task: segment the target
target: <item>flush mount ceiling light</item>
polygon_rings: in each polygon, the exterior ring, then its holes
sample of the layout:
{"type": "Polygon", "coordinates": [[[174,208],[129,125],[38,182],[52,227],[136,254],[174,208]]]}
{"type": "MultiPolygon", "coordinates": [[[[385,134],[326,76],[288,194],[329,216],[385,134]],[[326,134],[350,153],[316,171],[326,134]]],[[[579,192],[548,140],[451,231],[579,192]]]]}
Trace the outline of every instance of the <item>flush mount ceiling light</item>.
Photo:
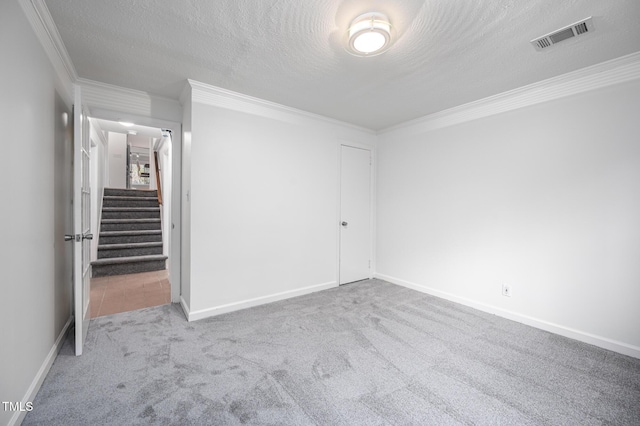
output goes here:
{"type": "Polygon", "coordinates": [[[348,46],[347,50],[351,53],[358,56],[374,56],[384,52],[390,47],[391,41],[391,25],[385,14],[374,12],[370,12],[359,16],[353,20],[348,31],[348,46]]]}

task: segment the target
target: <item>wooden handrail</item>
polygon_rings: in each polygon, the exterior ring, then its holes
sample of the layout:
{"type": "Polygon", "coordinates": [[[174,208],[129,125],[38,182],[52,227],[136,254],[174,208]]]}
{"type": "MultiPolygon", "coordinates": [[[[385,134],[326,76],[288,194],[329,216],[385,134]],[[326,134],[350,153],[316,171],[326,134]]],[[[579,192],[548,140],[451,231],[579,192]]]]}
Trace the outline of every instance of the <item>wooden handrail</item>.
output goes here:
{"type": "Polygon", "coordinates": [[[161,206],[163,204],[162,195],[162,190],[160,176],[159,159],[158,152],[154,150],[155,170],[156,180],[158,201],[161,206]]]}

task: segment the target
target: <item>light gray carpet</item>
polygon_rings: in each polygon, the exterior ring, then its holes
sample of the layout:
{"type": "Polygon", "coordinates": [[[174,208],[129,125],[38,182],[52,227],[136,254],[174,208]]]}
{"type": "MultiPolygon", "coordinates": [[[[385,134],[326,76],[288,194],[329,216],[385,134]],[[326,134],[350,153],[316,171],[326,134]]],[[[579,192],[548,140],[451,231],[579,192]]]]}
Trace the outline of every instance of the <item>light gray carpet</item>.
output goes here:
{"type": "Polygon", "coordinates": [[[30,425],[174,424],[397,425],[501,424],[506,425],[597,425],[640,425],[640,361],[377,280],[371,280],[188,324],[178,307],[169,305],[93,319],[84,356],[74,357],[72,340],[65,343],[23,424],[30,425]]]}

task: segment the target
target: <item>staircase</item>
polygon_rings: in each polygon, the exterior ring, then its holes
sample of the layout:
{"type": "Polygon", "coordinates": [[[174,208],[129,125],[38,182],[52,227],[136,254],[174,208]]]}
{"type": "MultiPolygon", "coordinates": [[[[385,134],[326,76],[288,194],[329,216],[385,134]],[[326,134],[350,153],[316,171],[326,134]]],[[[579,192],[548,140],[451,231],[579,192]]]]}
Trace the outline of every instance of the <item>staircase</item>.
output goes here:
{"type": "Polygon", "coordinates": [[[93,276],[98,277],[161,270],[165,270],[167,256],[162,255],[163,249],[160,210],[156,190],[139,190],[104,188],[102,218],[99,236],[97,260],[92,263],[93,276]]]}

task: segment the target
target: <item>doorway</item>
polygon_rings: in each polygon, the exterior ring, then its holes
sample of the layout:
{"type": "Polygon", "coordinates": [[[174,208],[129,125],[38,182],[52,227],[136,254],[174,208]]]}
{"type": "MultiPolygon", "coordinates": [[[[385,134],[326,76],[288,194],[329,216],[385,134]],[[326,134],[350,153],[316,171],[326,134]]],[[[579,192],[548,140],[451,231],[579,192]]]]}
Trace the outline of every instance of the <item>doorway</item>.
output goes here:
{"type": "Polygon", "coordinates": [[[137,138],[127,137],[127,189],[150,189],[151,165],[149,151],[153,138],[143,138],[146,140],[142,141],[137,138]]]}
{"type": "Polygon", "coordinates": [[[93,202],[95,210],[92,220],[96,237],[92,250],[92,260],[94,264],[94,275],[91,281],[91,293],[92,317],[114,314],[173,302],[172,273],[170,266],[172,219],[172,189],[173,185],[172,158],[173,141],[170,129],[121,122],[93,117],[91,121],[92,150],[96,153],[91,185],[97,190],[93,202]],[[119,263],[125,260],[131,263],[119,263]]]}
{"type": "Polygon", "coordinates": [[[344,284],[371,278],[372,234],[371,202],[372,198],[372,155],[371,148],[341,145],[340,190],[340,231],[339,284],[344,284]]]}

